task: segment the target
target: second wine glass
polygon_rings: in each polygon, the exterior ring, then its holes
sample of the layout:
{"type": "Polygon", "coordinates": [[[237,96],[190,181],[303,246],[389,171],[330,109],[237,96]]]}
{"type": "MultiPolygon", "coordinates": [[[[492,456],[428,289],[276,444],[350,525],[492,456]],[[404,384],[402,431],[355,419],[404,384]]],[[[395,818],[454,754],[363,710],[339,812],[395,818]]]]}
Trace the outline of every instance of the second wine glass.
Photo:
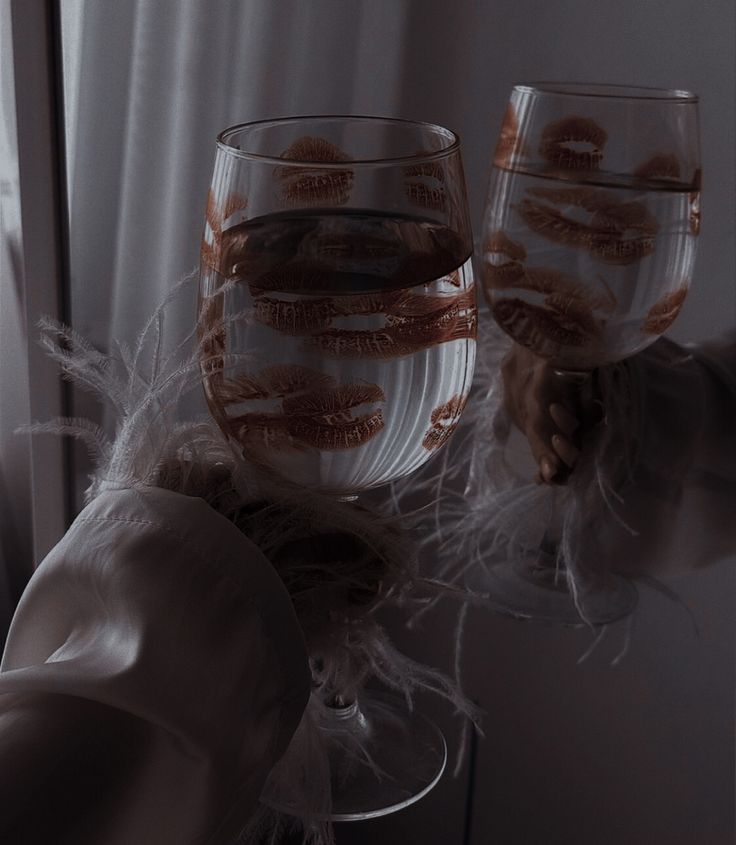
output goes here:
{"type": "MultiPolygon", "coordinates": [[[[649,346],[676,320],[690,285],[700,221],[700,174],[697,97],[686,91],[604,85],[541,83],[514,87],[508,104],[494,158],[483,227],[482,278],[484,294],[497,325],[516,342],[551,364],[559,378],[585,384],[594,368],[617,362],[649,346]]],[[[493,568],[491,591],[498,607],[517,616],[579,625],[582,613],[559,573],[566,567],[558,552],[558,528],[553,506],[550,525],[538,552],[493,568]]],[[[606,588],[590,594],[583,616],[591,624],[603,624],[629,614],[636,602],[635,588],[619,577],[607,576],[606,588]]]]}

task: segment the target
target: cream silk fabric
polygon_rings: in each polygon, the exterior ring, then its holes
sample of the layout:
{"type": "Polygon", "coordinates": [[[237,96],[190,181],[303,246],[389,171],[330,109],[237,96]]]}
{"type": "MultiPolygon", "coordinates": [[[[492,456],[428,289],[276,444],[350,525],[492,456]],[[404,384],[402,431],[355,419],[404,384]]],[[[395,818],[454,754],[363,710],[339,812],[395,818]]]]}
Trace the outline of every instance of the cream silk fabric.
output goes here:
{"type": "Polygon", "coordinates": [[[67,842],[82,845],[177,845],[232,842],[253,809],[268,772],[286,748],[308,699],[309,675],[304,641],[288,595],[272,565],[240,531],[201,500],[158,489],[107,491],[87,506],[34,574],[14,616],[0,672],[0,761],[5,772],[17,772],[18,794],[0,812],[0,841],[5,843],[67,842]],[[31,745],[48,769],[43,749],[55,749],[51,771],[35,773],[41,795],[34,794],[31,745]]]}

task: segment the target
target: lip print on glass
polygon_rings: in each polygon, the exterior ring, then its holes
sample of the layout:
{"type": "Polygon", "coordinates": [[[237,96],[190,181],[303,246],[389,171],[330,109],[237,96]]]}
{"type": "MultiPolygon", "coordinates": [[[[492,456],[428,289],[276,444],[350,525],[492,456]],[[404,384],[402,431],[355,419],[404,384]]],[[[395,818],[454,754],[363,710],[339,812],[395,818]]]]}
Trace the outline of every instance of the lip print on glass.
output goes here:
{"type": "Polygon", "coordinates": [[[655,154],[633,170],[633,176],[643,180],[679,180],[681,177],[681,170],[680,163],[677,156],[672,153],[660,153],[655,154]]]}
{"type": "Polygon", "coordinates": [[[296,365],[273,368],[251,378],[241,380],[239,392],[233,384],[228,385],[227,397],[229,406],[258,399],[269,399],[273,394],[274,368],[281,383],[279,393],[280,405],[273,411],[249,412],[227,416],[227,427],[248,450],[264,446],[279,449],[312,447],[319,450],[331,451],[354,448],[365,443],[381,431],[384,425],[381,407],[373,407],[362,413],[354,413],[355,409],[363,406],[375,406],[385,401],[384,391],[376,384],[334,385],[331,378],[296,365]]]}
{"type": "Polygon", "coordinates": [[[430,452],[440,448],[446,442],[457,427],[463,410],[467,402],[467,396],[455,395],[447,402],[434,409],[431,414],[431,426],[426,432],[422,442],[423,447],[430,452]]]}
{"type": "Polygon", "coordinates": [[[689,285],[685,283],[678,288],[666,294],[656,303],[651,307],[647,313],[641,329],[645,333],[657,335],[662,334],[675,321],[681,310],[687,296],[689,285]]]}
{"type": "Polygon", "coordinates": [[[519,204],[518,211],[529,229],[553,242],[572,247],[586,249],[602,262],[615,264],[627,264],[634,263],[654,251],[659,224],[642,201],[620,201],[611,192],[600,189],[552,189],[531,187],[525,192],[534,198],[524,197],[519,204]],[[590,213],[589,219],[585,220],[576,217],[574,212],[581,208],[590,213]]]}
{"type": "Polygon", "coordinates": [[[474,340],[477,332],[477,320],[475,310],[475,292],[472,287],[467,293],[452,297],[438,297],[428,304],[426,312],[420,315],[404,315],[394,312],[386,313],[386,323],[375,329],[347,329],[337,328],[319,332],[305,342],[309,348],[317,348],[323,355],[339,358],[389,359],[409,355],[434,346],[457,340],[474,340]]]}
{"type": "MultiPolygon", "coordinates": [[[[410,204],[416,207],[433,211],[444,211],[448,200],[445,186],[446,178],[444,169],[441,162],[431,161],[417,164],[404,168],[404,190],[410,204]]],[[[417,156],[426,155],[431,151],[425,150],[417,150],[417,156]]]]}
{"type": "Polygon", "coordinates": [[[521,152],[521,142],[519,134],[519,124],[514,106],[510,101],[506,108],[492,162],[498,167],[505,168],[511,166],[517,154],[521,152]]]}
{"type": "Polygon", "coordinates": [[[279,157],[288,160],[314,162],[316,166],[284,166],[274,170],[274,177],[279,184],[281,199],[285,205],[304,206],[343,205],[348,202],[353,183],[353,171],[349,169],[320,168],[317,163],[327,163],[332,164],[349,161],[350,157],[337,146],[326,139],[318,137],[305,136],[295,140],[279,157]]]}
{"type": "Polygon", "coordinates": [[[606,131],[590,118],[570,115],[546,125],[542,131],[539,152],[543,159],[558,168],[565,170],[597,170],[603,158],[603,152],[608,136],[606,131]]]}

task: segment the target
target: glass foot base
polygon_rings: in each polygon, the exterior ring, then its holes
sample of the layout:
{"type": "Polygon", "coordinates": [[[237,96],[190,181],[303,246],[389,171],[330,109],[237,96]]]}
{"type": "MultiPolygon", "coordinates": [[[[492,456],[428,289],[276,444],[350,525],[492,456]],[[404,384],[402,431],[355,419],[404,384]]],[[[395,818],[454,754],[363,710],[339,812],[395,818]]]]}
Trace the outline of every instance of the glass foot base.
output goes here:
{"type": "MultiPolygon", "coordinates": [[[[440,729],[420,713],[408,710],[404,699],[388,693],[368,691],[360,693],[359,701],[345,708],[329,708],[319,701],[320,730],[327,745],[332,785],[332,805],[331,820],[341,822],[368,819],[390,814],[411,805],[426,795],[438,782],[445,768],[447,757],[446,743],[440,729]]],[[[270,794],[267,801],[270,806],[287,814],[298,815],[288,796],[270,794]]]]}
{"type": "Polygon", "coordinates": [[[564,570],[556,569],[553,558],[542,551],[514,562],[502,563],[492,567],[485,573],[483,589],[488,601],[496,612],[519,619],[560,625],[577,626],[587,623],[595,625],[608,624],[628,616],[635,609],[638,599],[638,593],[634,585],[626,579],[615,575],[610,575],[604,588],[597,590],[588,590],[580,599],[585,619],[581,614],[568,587],[564,570]]]}

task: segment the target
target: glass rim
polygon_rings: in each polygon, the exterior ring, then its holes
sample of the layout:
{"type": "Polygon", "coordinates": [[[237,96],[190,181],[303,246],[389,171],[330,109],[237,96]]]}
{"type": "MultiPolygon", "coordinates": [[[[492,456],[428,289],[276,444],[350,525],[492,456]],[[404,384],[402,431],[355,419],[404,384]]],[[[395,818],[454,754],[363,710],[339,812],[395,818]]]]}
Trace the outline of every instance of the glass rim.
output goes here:
{"type": "Polygon", "coordinates": [[[535,81],[530,83],[515,85],[512,90],[535,95],[551,95],[566,96],[578,98],[603,98],[625,100],[651,100],[664,101],[676,104],[691,104],[699,102],[699,97],[696,93],[682,89],[672,89],[632,85],[601,83],[590,83],[543,81],[535,81]]]}
{"type": "Polygon", "coordinates": [[[282,167],[304,167],[343,170],[357,166],[387,166],[403,164],[431,162],[448,157],[460,150],[461,143],[459,135],[453,131],[434,123],[399,118],[365,115],[326,114],[328,115],[304,115],[262,119],[233,125],[221,131],[216,137],[217,148],[227,154],[234,157],[282,167]],[[248,128],[272,125],[282,125],[304,121],[314,121],[331,122],[348,120],[356,122],[364,122],[394,124],[428,129],[450,142],[447,146],[435,151],[405,156],[378,158],[350,159],[337,162],[328,162],[305,159],[285,159],[280,157],[261,154],[235,148],[228,142],[236,133],[248,128]]]}

